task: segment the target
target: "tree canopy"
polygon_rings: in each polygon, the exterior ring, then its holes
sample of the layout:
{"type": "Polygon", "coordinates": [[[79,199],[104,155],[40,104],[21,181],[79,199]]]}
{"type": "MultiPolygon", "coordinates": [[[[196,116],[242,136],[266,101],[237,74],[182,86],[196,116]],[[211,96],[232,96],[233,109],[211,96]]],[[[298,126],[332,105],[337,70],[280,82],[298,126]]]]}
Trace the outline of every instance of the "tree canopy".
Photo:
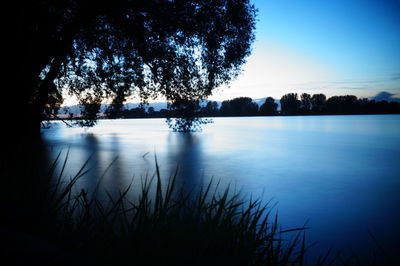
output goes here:
{"type": "Polygon", "coordinates": [[[297,93],[289,93],[284,95],[283,95],[281,99],[280,100],[281,106],[281,110],[282,114],[287,115],[293,115],[298,113],[299,111],[301,102],[298,100],[298,96],[297,93]]]}
{"type": "Polygon", "coordinates": [[[277,115],[278,113],[277,109],[278,105],[272,97],[267,97],[265,101],[260,107],[259,111],[261,115],[277,115]]]}
{"type": "Polygon", "coordinates": [[[252,99],[248,97],[239,97],[231,100],[227,100],[222,102],[221,106],[220,111],[222,115],[243,116],[252,116],[257,114],[258,110],[258,105],[252,101],[252,99]]]}
{"type": "Polygon", "coordinates": [[[77,0],[41,1],[27,1],[21,6],[18,16],[18,24],[17,41],[24,45],[20,55],[20,67],[19,72],[23,81],[17,91],[25,108],[29,108],[33,124],[40,122],[43,118],[45,104],[49,103],[52,94],[60,95],[65,92],[76,97],[84,107],[83,117],[90,121],[86,125],[90,126],[103,99],[111,99],[114,108],[117,112],[129,95],[137,95],[144,101],[161,95],[168,100],[171,108],[179,108],[191,101],[201,100],[212,94],[213,89],[230,81],[238,75],[245,59],[250,53],[254,35],[256,8],[247,0],[211,0],[205,1],[161,0],[125,0],[103,1],[77,0]]]}

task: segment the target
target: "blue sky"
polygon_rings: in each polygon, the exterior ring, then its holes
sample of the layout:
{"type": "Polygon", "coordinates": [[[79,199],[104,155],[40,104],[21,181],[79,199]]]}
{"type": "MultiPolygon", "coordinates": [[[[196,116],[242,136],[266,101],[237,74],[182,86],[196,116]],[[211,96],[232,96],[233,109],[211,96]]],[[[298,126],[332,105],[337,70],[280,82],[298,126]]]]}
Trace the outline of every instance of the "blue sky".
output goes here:
{"type": "Polygon", "coordinates": [[[394,0],[300,0],[252,0],[259,11],[256,29],[256,38],[252,54],[243,68],[243,72],[236,81],[232,82],[229,88],[224,87],[216,91],[211,99],[221,100],[241,96],[256,98],[271,96],[279,98],[284,94],[290,92],[324,93],[328,96],[348,94],[353,94],[359,97],[370,97],[381,91],[386,91],[400,96],[400,0],[394,0]]]}

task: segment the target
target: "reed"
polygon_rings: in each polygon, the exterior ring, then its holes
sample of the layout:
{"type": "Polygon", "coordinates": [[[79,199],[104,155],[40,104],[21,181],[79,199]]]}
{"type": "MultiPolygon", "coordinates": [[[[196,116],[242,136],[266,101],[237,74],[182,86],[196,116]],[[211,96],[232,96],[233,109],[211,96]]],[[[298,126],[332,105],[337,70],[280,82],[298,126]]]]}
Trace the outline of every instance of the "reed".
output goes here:
{"type": "MultiPolygon", "coordinates": [[[[18,263],[37,264],[50,263],[60,265],[226,265],[305,265],[305,255],[310,246],[306,246],[305,236],[306,226],[283,230],[278,220],[278,216],[268,202],[264,203],[259,199],[245,198],[228,187],[222,190],[212,182],[194,192],[186,193],[183,188],[176,186],[176,173],[170,178],[166,188],[162,183],[158,163],[155,157],[156,171],[152,177],[143,179],[139,193],[129,197],[132,184],[115,196],[107,192],[108,201],[105,203],[84,189],[78,191],[74,189],[77,181],[87,173],[88,159],[74,176],[67,180],[64,175],[68,156],[68,152],[57,174],[55,170],[61,161],[60,153],[46,175],[40,174],[33,178],[31,172],[28,179],[8,179],[21,188],[8,193],[14,197],[8,203],[14,209],[8,211],[2,227],[3,234],[10,243],[6,256],[18,263]]],[[[316,264],[329,264],[338,259],[327,254],[316,264]]]]}

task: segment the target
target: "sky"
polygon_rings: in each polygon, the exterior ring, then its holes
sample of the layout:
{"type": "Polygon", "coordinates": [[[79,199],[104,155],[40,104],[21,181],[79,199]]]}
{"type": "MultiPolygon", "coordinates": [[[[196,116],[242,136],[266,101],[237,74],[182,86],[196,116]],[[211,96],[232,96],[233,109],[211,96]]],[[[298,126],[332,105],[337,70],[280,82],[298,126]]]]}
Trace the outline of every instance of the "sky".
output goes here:
{"type": "Polygon", "coordinates": [[[305,92],[310,94],[323,93],[328,96],[351,94],[361,97],[371,97],[382,91],[389,92],[400,98],[400,0],[255,0],[251,0],[258,10],[258,21],[256,27],[256,40],[253,45],[253,51],[243,68],[242,74],[227,87],[218,88],[210,98],[214,100],[223,100],[241,96],[247,96],[255,99],[270,96],[278,99],[286,93],[293,92],[301,93],[305,92]]]}
{"type": "MultiPolygon", "coordinates": [[[[209,99],[220,101],[245,96],[255,99],[271,96],[276,99],[280,99],[284,94],[294,92],[300,94],[304,92],[309,94],[323,93],[327,96],[352,94],[360,98],[367,97],[372,97],[383,91],[387,92],[400,99],[400,0],[250,0],[258,10],[258,15],[255,33],[256,39],[253,45],[252,53],[248,58],[241,75],[228,86],[217,88],[209,99]]],[[[63,105],[71,105],[76,103],[75,99],[67,97],[63,105]]]]}

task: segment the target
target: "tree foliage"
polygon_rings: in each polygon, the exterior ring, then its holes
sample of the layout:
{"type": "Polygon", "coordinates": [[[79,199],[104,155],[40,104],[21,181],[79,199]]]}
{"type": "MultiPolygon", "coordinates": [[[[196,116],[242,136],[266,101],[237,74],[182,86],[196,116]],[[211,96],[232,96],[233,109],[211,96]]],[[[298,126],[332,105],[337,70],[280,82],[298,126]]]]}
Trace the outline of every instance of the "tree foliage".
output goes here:
{"type": "Polygon", "coordinates": [[[296,93],[290,93],[283,96],[280,101],[281,103],[281,115],[341,115],[364,114],[396,114],[400,113],[400,102],[377,101],[364,98],[359,99],[353,95],[333,96],[327,99],[324,94],[313,94],[312,96],[306,93],[301,94],[299,101],[296,93]]]}
{"type": "Polygon", "coordinates": [[[259,111],[261,115],[277,115],[278,113],[277,108],[278,106],[276,102],[275,104],[275,100],[271,97],[267,97],[265,101],[260,107],[259,111]]]}
{"type": "Polygon", "coordinates": [[[248,97],[239,97],[231,100],[227,100],[222,102],[220,110],[221,115],[240,116],[248,116],[257,115],[258,109],[258,105],[252,101],[252,99],[248,97]]]}
{"type": "Polygon", "coordinates": [[[298,96],[297,93],[291,93],[283,95],[280,101],[281,105],[281,113],[285,115],[291,115],[298,114],[301,102],[298,100],[298,96]]]}
{"type": "Polygon", "coordinates": [[[308,113],[311,109],[312,106],[311,99],[312,96],[310,94],[306,93],[302,93],[300,96],[301,101],[300,108],[300,109],[302,113],[308,113]]]}
{"type": "Polygon", "coordinates": [[[211,122],[211,120],[201,118],[201,108],[198,100],[180,100],[182,101],[172,103],[172,106],[168,106],[174,111],[167,113],[167,121],[168,125],[173,131],[182,132],[188,132],[197,131],[201,130],[201,125],[206,124],[211,122]]]}
{"type": "Polygon", "coordinates": [[[112,99],[112,109],[108,113],[117,113],[128,96],[137,95],[144,101],[159,96],[166,98],[171,103],[170,107],[181,111],[182,102],[197,101],[205,98],[211,94],[214,88],[230,81],[240,73],[240,68],[249,54],[254,35],[256,9],[246,0],[219,0],[197,1],[144,0],[132,1],[126,0],[104,1],[76,0],[42,1],[28,1],[23,4],[19,13],[18,40],[26,46],[20,55],[23,81],[20,88],[23,92],[23,104],[31,109],[35,115],[35,121],[43,119],[43,108],[49,100],[50,89],[55,83],[57,91],[75,95],[84,107],[83,118],[94,121],[96,108],[88,104],[97,104],[105,99],[112,99]]]}
{"type": "Polygon", "coordinates": [[[323,111],[326,101],[326,96],[323,94],[313,94],[311,98],[311,106],[312,113],[317,114],[321,114],[323,111]]]}

